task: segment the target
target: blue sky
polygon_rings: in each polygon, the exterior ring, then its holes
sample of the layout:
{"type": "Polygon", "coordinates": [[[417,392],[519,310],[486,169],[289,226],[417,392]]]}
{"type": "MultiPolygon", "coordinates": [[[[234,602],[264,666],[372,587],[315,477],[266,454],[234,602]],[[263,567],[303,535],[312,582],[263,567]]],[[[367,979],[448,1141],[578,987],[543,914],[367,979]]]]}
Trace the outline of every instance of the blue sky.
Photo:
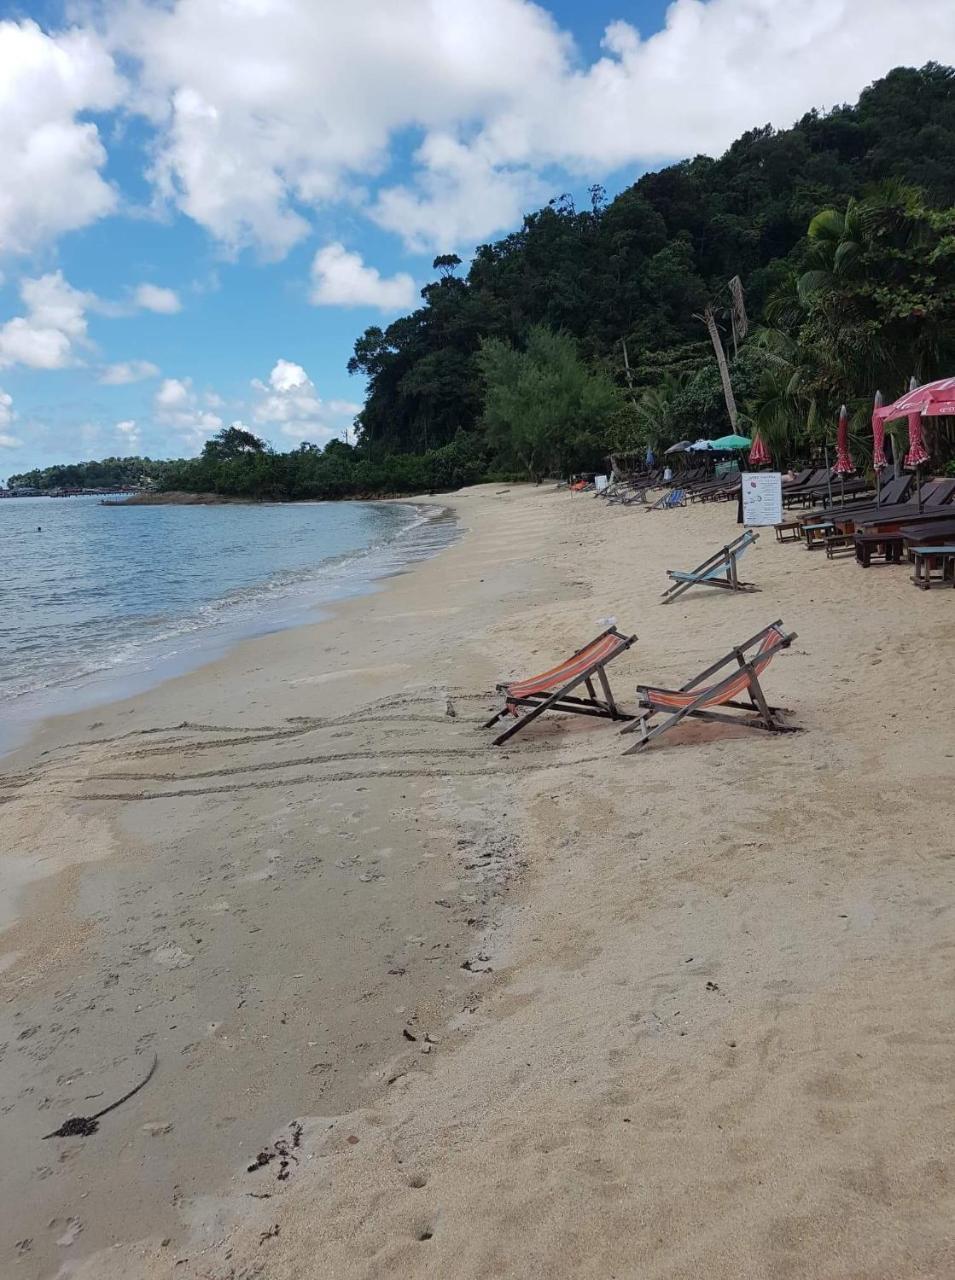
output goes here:
{"type": "Polygon", "coordinates": [[[220,426],[239,420],[283,449],[305,438],[322,443],[348,429],[363,390],[345,369],[356,335],[413,307],[436,253],[455,250],[466,259],[476,243],[503,234],[552,195],[602,181],[613,194],[647,168],[696,152],[719,154],[743,129],[768,121],[784,127],[810,107],[849,99],[895,64],[955,59],[955,7],[946,0],[868,0],[861,26],[857,0],[552,0],[542,7],[523,0],[255,0],[96,0],[74,10],[52,3],[19,5],[0,25],[0,374],[0,477],[50,462],[138,452],[158,457],[189,456],[220,426]]]}

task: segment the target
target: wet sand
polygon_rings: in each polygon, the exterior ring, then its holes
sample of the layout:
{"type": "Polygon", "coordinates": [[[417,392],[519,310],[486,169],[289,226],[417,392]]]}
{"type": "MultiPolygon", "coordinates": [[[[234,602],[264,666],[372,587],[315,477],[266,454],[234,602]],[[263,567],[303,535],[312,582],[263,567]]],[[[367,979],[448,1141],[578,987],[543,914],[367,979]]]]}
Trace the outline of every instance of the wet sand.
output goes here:
{"type": "Polygon", "coordinates": [[[952,592],[916,593],[904,569],[862,569],[762,537],[744,567],[761,592],[737,597],[697,590],[661,608],[665,566],[688,568],[734,534],[734,508],[720,505],[650,514],[535,489],[479,487],[451,499],[468,531],[461,543],[317,625],[246,642],[224,660],[123,703],[49,723],[7,765],[0,789],[0,865],[18,916],[0,932],[0,1093],[7,1158],[0,1169],[0,1275],[84,1277],[545,1276],[707,1277],[952,1275],[955,1171],[951,783],[955,755],[952,592]],[[479,730],[496,678],[544,666],[591,637],[609,614],[641,638],[610,670],[618,697],[631,705],[636,681],[680,682],[777,616],[800,636],[766,676],[771,700],[792,708],[803,733],[776,738],[711,725],[682,729],[637,758],[608,724],[546,717],[498,753],[479,730]],[[87,1138],[43,1139],[70,1115],[93,1114],[143,1077],[157,1053],[156,1076],[87,1138]]]}

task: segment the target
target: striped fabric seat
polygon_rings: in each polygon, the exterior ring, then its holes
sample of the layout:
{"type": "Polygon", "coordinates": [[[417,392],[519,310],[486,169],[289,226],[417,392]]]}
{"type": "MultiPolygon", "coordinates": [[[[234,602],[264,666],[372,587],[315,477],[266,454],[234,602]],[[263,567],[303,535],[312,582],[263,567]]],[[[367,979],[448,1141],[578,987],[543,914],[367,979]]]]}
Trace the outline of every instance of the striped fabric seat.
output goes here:
{"type": "Polygon", "coordinates": [[[782,721],[783,710],[768,704],[760,684],[760,678],[777,652],[789,646],[795,638],[795,633],[785,633],[778,619],[709,667],[678,690],[649,686],[637,686],[643,712],[621,732],[640,734],[640,740],[625,754],[634,754],[687,717],[757,728],[777,733],[794,731],[782,721]],[[705,683],[728,666],[734,669],[712,683],[705,683]],[[658,714],[665,717],[659,724],[651,723],[658,714]],[[732,714],[727,709],[745,714],[732,714]]]}
{"type": "MultiPolygon", "coordinates": [[[[659,707],[675,710],[695,704],[702,709],[726,704],[740,697],[749,686],[749,674],[744,668],[730,681],[725,680],[714,686],[712,696],[699,700],[706,691],[698,688],[684,692],[641,686],[640,691],[645,701],[659,707]]],[[[779,627],[774,624],[768,628],[752,663],[752,671],[758,678],[768,666],[785,636],[779,627]]]]}
{"type": "Polygon", "coordinates": [[[634,643],[636,636],[626,636],[611,626],[564,661],[540,674],[523,679],[499,684],[496,689],[504,696],[504,705],[483,727],[489,728],[506,716],[514,717],[515,722],[494,740],[494,745],[500,745],[545,711],[556,711],[595,716],[617,720],[626,720],[632,717],[619,711],[613,697],[605,669],[606,665],[634,643]],[[587,696],[575,696],[573,690],[584,684],[587,696]],[[599,697],[594,682],[596,678],[603,696],[599,697]]]}
{"type": "Polygon", "coordinates": [[[606,663],[629,645],[630,640],[614,632],[600,636],[566,661],[538,675],[504,685],[500,688],[508,696],[508,707],[512,714],[517,714],[517,700],[531,695],[548,693],[576,678],[583,679],[587,671],[597,663],[606,663]]]}

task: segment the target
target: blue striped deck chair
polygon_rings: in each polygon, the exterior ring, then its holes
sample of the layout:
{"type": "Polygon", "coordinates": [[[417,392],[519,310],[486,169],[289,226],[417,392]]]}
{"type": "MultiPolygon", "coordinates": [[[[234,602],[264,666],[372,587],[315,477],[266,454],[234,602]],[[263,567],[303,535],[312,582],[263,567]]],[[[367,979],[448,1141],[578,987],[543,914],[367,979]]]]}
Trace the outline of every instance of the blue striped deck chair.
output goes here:
{"type": "Polygon", "coordinates": [[[711,586],[734,591],[754,591],[760,589],[753,584],[740,581],[737,566],[739,558],[755,543],[759,535],[748,529],[729,545],[725,546],[695,569],[690,571],[667,570],[672,583],[663,594],[662,603],[668,603],[691,587],[699,585],[711,586]]]}
{"type": "Polygon", "coordinates": [[[687,500],[686,495],[686,491],[682,489],[672,489],[645,510],[649,510],[670,509],[679,506],[685,506],[687,500]]]}

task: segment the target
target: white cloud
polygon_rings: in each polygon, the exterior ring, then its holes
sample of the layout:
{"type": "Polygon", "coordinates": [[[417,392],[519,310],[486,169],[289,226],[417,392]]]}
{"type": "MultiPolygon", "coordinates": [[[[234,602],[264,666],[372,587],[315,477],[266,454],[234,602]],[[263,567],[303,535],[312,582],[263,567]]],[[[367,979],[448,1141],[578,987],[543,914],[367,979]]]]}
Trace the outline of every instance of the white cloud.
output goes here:
{"type": "Polygon", "coordinates": [[[323,402],[305,369],[298,364],[279,357],[270,373],[267,383],[255,378],[250,384],[257,396],[251,410],[255,424],[278,426],[282,435],[299,440],[308,439],[316,443],[323,443],[341,434],[359,407],[343,401],[323,402]]]}
{"type": "Polygon", "coordinates": [[[138,450],[141,444],[141,435],[140,430],[136,421],[131,419],[121,421],[116,423],[115,429],[120,435],[124,439],[126,447],[135,452],[138,450]]]}
{"type": "Polygon", "coordinates": [[[191,379],[182,380],[173,378],[165,378],[156,393],[155,400],[157,409],[161,411],[174,411],[184,407],[194,400],[194,394],[191,388],[191,379]]]}
{"type": "Polygon", "coordinates": [[[76,347],[88,346],[85,310],[95,301],[93,295],[75,289],[65,279],[60,270],[37,278],[26,278],[21,282],[20,291],[26,314],[11,319],[0,327],[0,367],[19,364],[38,369],[50,370],[64,368],[77,362],[76,347]]]}
{"type": "Polygon", "coordinates": [[[144,360],[133,360],[109,365],[104,368],[99,377],[99,382],[104,385],[122,386],[157,377],[161,371],[154,363],[144,360]]]}
{"type": "Polygon", "coordinates": [[[13,406],[13,400],[10,394],[0,389],[0,447],[7,448],[15,448],[20,446],[22,442],[17,438],[5,431],[13,423],[17,416],[13,406]]]}
{"type": "Polygon", "coordinates": [[[165,378],[154,396],[154,408],[156,419],[162,424],[174,427],[185,442],[197,448],[203,444],[208,437],[222,428],[223,424],[222,418],[202,406],[200,395],[195,391],[191,378],[165,378]]]}
{"type": "Polygon", "coordinates": [[[441,246],[472,245],[493,230],[519,224],[524,210],[544,203],[550,190],[527,164],[517,167],[496,165],[493,153],[485,144],[467,145],[444,133],[429,135],[414,155],[418,167],[415,184],[402,184],[382,190],[369,214],[377,224],[400,235],[411,250],[422,252],[441,246]]]}
{"type": "Polygon", "coordinates": [[[413,306],[417,296],[414,281],[408,273],[399,273],[390,278],[382,277],[377,269],[365,265],[360,254],[346,250],[340,242],[334,242],[325,246],[316,253],[311,268],[312,279],[311,300],[315,305],[373,306],[386,311],[398,311],[413,306]]]}
{"type": "Polygon", "coordinates": [[[142,283],[136,290],[134,296],[135,305],[140,308],[161,314],[174,314],[181,310],[181,302],[176,292],[172,289],[158,286],[148,283],[142,283]]]}
{"type": "Polygon", "coordinates": [[[93,31],[77,29],[49,36],[32,20],[0,22],[0,155],[4,156],[0,193],[0,252],[26,252],[61,233],[86,225],[116,208],[117,195],[101,174],[107,156],[95,123],[77,118],[81,113],[110,110],[121,100],[123,84],[106,49],[93,31]]]}

